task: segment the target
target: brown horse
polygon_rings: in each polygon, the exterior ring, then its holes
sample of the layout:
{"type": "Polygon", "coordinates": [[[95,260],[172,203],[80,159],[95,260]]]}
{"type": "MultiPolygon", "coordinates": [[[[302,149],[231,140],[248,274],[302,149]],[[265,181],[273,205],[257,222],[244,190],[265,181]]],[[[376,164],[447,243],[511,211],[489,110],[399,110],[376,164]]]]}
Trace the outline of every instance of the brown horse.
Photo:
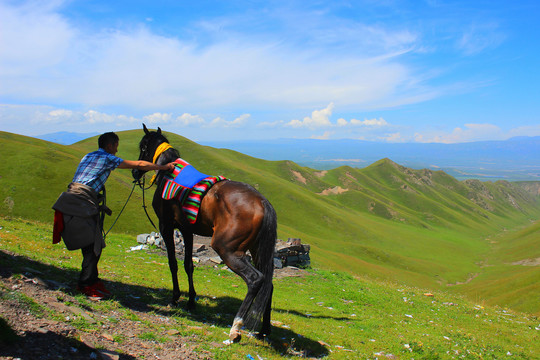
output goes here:
{"type": "MultiPolygon", "coordinates": [[[[272,279],[274,266],[273,257],[277,233],[277,224],[276,213],[268,200],[252,187],[244,183],[227,180],[221,181],[212,186],[202,199],[199,213],[194,224],[190,223],[183,212],[180,203],[177,199],[165,200],[161,196],[164,184],[162,174],[157,175],[157,185],[152,204],[159,221],[159,228],[167,248],[168,258],[173,284],[173,304],[180,298],[177,274],[178,267],[175,255],[174,228],[179,229],[184,239],[185,251],[184,267],[188,277],[189,287],[188,308],[194,308],[196,294],[193,283],[193,261],[191,256],[193,247],[193,234],[212,236],[211,245],[227,266],[246,282],[248,291],[235,317],[229,336],[231,341],[236,342],[241,339],[240,330],[243,326],[253,331],[259,326],[262,318],[262,326],[258,336],[267,336],[270,332],[270,318],[273,289],[272,279]],[[253,265],[246,254],[248,249],[253,259],[253,265]]],[[[143,123],[145,134],[140,143],[140,160],[154,161],[160,165],[175,161],[179,156],[179,152],[172,147],[156,156],[157,148],[168,141],[159,128],[155,131],[149,131],[143,123]]],[[[139,179],[142,175],[141,171],[133,170],[134,179],[139,179]]]]}

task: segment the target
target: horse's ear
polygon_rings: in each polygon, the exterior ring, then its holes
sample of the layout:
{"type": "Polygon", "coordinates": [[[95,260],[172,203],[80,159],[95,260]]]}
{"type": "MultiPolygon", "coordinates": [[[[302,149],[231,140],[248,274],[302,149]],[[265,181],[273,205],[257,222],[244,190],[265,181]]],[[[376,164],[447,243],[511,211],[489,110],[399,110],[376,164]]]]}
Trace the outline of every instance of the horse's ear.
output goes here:
{"type": "Polygon", "coordinates": [[[157,130],[158,135],[161,135],[161,130],[159,126],[157,130]]]}
{"type": "Polygon", "coordinates": [[[148,136],[149,132],[145,124],[143,122],[143,129],[146,135],[147,134],[148,136]]]}

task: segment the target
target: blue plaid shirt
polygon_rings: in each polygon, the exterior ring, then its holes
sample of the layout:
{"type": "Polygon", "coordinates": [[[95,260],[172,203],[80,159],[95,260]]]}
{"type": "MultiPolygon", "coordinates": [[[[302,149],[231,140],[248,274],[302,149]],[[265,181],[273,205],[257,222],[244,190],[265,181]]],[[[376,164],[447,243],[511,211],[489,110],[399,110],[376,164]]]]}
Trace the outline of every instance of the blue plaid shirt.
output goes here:
{"type": "Polygon", "coordinates": [[[91,187],[98,192],[102,189],[112,170],[119,166],[123,159],[120,158],[108,153],[100,147],[99,150],[87,154],[81,161],[73,178],[73,182],[83,184],[91,187]]]}

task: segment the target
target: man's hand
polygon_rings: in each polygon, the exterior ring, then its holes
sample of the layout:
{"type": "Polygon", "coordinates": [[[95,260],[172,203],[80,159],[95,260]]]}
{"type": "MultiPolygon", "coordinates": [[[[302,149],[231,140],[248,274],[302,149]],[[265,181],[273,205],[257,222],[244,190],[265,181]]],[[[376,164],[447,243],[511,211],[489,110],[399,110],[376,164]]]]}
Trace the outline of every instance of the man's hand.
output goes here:
{"type": "Polygon", "coordinates": [[[173,172],[173,171],[175,167],[175,163],[174,162],[170,162],[172,163],[169,163],[165,165],[168,168],[164,169],[169,172],[173,172]]]}

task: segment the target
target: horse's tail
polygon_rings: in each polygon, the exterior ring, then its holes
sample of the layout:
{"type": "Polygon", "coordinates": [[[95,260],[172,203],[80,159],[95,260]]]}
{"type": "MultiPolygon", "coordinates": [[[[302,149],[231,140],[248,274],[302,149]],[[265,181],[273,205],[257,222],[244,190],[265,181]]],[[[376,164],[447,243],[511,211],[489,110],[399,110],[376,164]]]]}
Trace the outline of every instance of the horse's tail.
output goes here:
{"type": "Polygon", "coordinates": [[[245,323],[246,327],[253,330],[258,328],[262,317],[267,307],[271,301],[273,290],[273,284],[272,284],[274,268],[274,254],[277,235],[277,218],[276,213],[273,207],[267,199],[263,199],[264,212],[264,216],[262,224],[257,236],[258,247],[255,267],[263,274],[264,278],[263,282],[248,313],[245,323]]]}

